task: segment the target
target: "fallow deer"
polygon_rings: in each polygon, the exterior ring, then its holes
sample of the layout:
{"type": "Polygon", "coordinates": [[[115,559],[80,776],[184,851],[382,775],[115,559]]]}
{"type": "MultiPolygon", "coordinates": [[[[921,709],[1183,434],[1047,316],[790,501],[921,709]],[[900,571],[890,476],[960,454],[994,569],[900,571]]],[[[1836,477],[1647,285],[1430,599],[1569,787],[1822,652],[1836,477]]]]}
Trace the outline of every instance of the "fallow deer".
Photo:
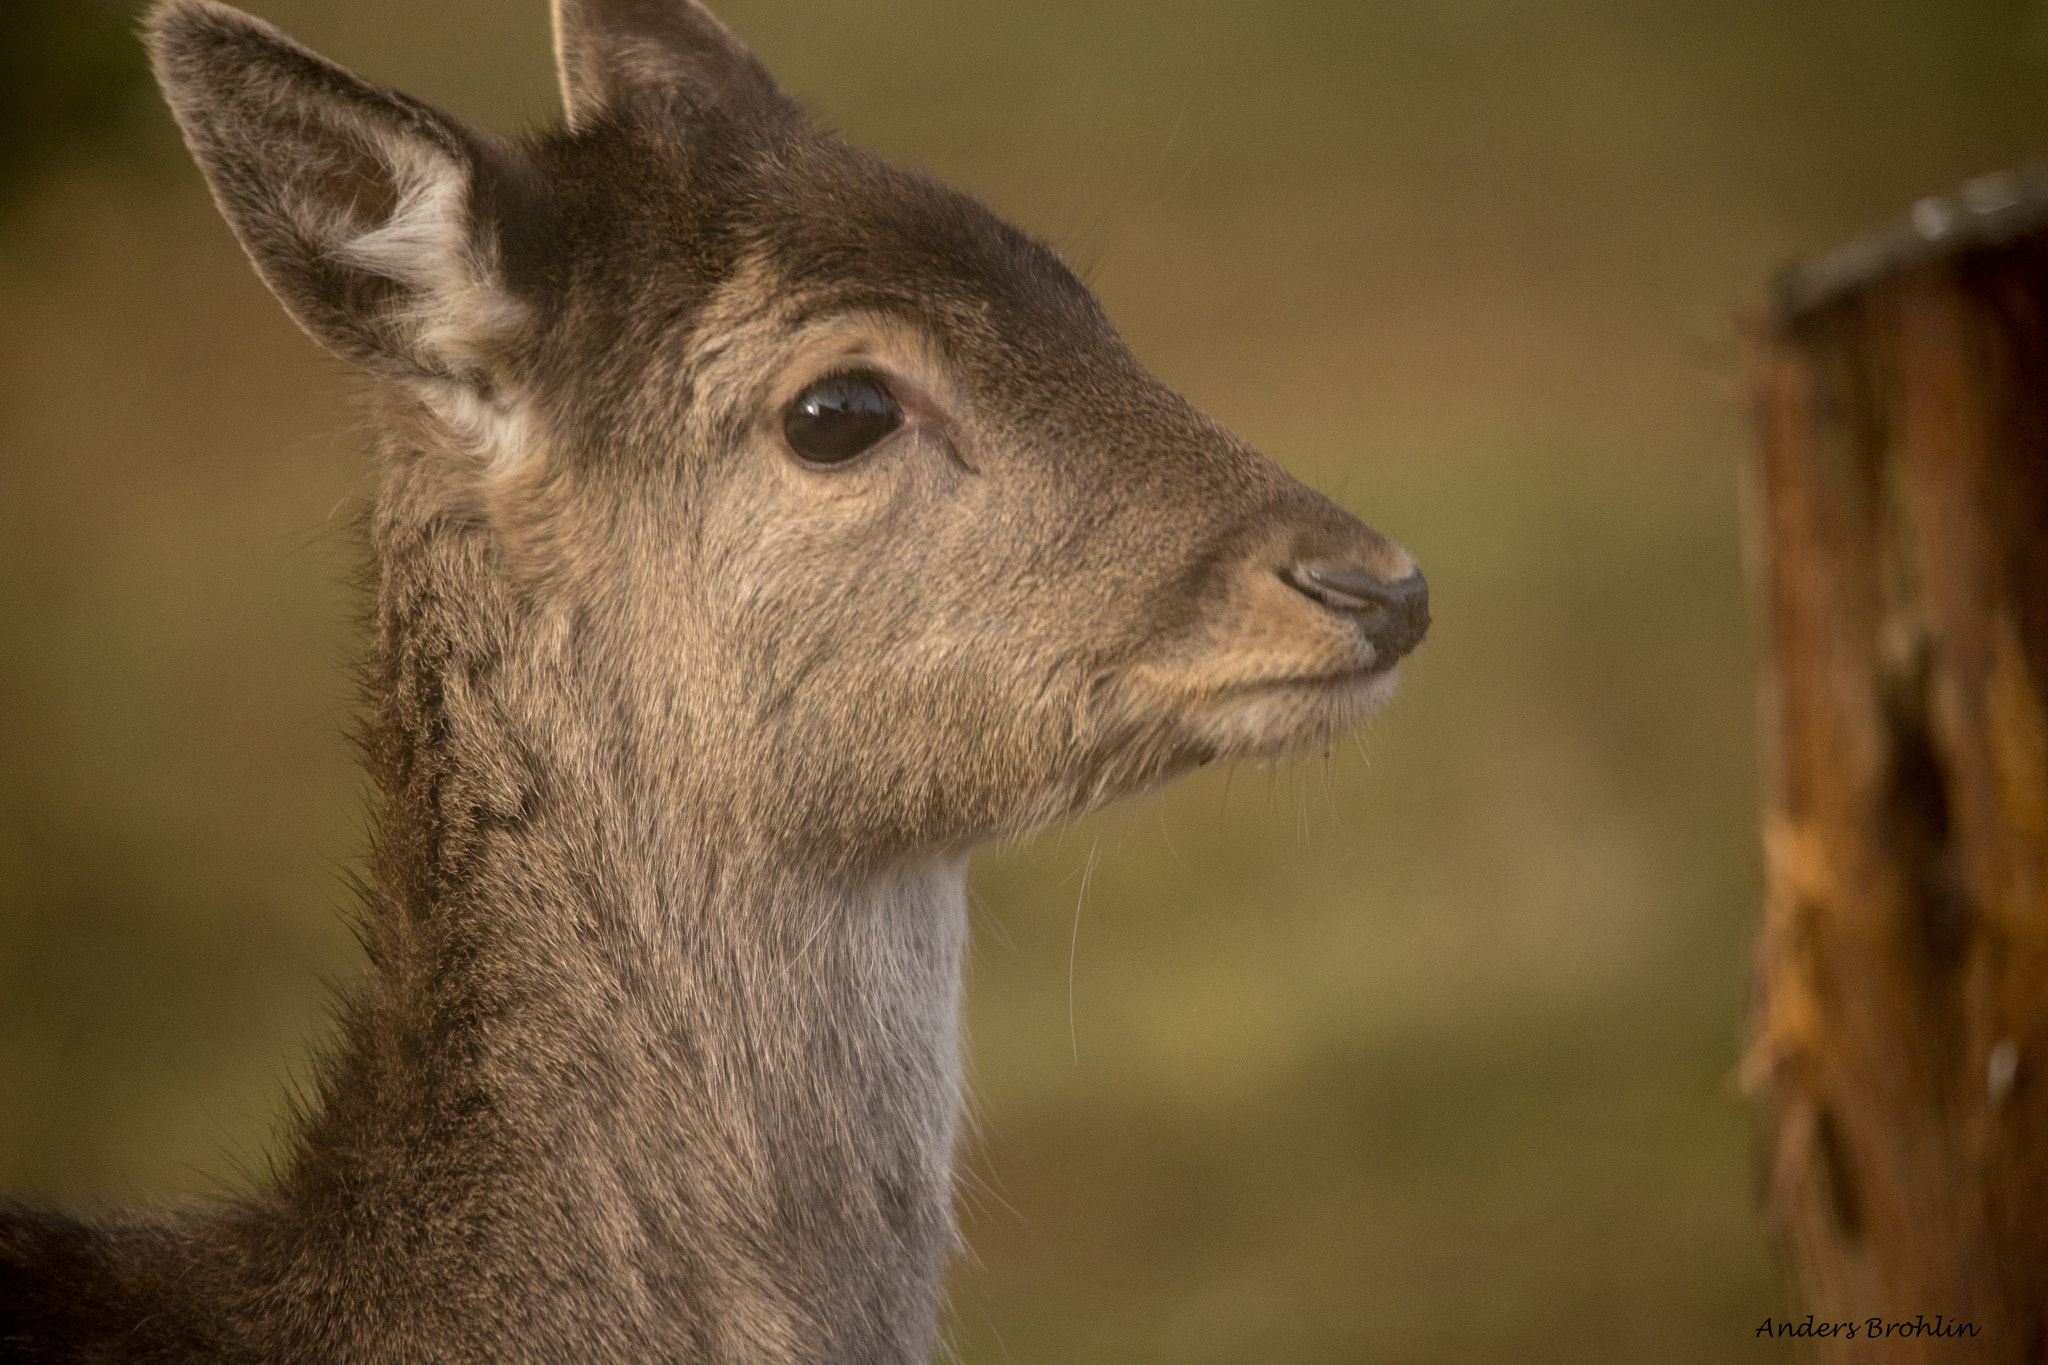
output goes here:
{"type": "Polygon", "coordinates": [[[156,73],[217,202],[266,284],[313,338],[372,377],[381,479],[369,526],[376,569],[364,751],[380,797],[366,910],[369,969],[265,1189],[161,1215],[0,1210],[0,1355],[11,1361],[911,1362],[931,1355],[952,1218],[969,850],[1144,790],[1200,764],[1320,746],[1383,700],[1428,623],[1426,587],[1407,554],[1292,478],[1151,377],[1058,256],[961,195],[820,134],[745,47],[691,0],[557,0],[553,17],[567,127],[515,145],[357,77],[213,0],[172,0],[147,23],[156,73]]]}

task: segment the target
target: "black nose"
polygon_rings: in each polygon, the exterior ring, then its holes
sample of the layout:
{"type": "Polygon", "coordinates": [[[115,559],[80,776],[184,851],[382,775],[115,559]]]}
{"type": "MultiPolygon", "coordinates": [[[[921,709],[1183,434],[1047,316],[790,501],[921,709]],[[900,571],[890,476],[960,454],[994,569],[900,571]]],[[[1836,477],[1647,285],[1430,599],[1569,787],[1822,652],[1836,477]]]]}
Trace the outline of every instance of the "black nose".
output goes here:
{"type": "Polygon", "coordinates": [[[1430,622],[1427,582],[1418,571],[1396,581],[1386,581],[1353,564],[1319,560],[1297,563],[1281,574],[1291,587],[1328,609],[1355,619],[1376,653],[1374,669],[1384,669],[1415,648],[1426,635],[1430,622]]]}

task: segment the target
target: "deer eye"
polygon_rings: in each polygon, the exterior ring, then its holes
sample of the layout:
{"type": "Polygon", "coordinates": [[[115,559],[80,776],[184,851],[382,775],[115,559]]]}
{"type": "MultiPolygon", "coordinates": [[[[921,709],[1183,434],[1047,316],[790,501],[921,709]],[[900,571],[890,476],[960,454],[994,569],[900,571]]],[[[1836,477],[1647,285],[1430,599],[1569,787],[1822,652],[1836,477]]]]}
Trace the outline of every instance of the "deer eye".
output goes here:
{"type": "Polygon", "coordinates": [[[784,417],[784,431],[791,448],[804,459],[821,464],[837,464],[854,458],[897,429],[903,422],[903,413],[880,376],[870,371],[858,370],[833,374],[811,385],[794,400],[784,417]]]}

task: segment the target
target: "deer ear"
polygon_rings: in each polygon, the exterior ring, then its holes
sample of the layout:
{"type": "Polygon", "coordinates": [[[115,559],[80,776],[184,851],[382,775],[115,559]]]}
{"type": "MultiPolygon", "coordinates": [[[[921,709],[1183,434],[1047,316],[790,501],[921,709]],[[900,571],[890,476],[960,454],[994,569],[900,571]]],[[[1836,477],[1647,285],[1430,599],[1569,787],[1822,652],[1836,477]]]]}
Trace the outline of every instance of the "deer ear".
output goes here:
{"type": "Polygon", "coordinates": [[[677,113],[689,118],[722,117],[788,125],[803,122],[802,110],[784,94],[761,62],[696,0],[553,0],[553,22],[559,72],[569,127],[580,131],[606,112],[677,113]]]}
{"type": "Polygon", "coordinates": [[[488,391],[492,343],[518,326],[525,310],[502,283],[498,223],[517,177],[514,154],[418,101],[368,83],[293,42],[269,25],[210,0],[175,0],[152,13],[146,32],[156,74],[218,204],[264,281],[300,325],[333,352],[379,373],[402,379],[447,381],[488,391]]]}

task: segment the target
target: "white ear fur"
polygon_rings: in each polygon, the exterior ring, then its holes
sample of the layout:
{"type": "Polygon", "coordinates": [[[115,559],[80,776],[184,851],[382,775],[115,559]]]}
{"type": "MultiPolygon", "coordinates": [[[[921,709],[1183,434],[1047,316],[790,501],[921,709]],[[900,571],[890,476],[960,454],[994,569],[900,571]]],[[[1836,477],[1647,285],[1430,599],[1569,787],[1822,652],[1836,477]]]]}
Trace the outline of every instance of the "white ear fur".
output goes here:
{"type": "Polygon", "coordinates": [[[476,343],[483,337],[517,328],[525,311],[501,288],[491,245],[474,237],[466,208],[469,185],[465,169],[425,148],[401,143],[379,147],[396,193],[396,204],[381,226],[361,230],[344,217],[329,249],[335,260],[405,286],[385,318],[400,331],[402,344],[425,361],[456,372],[477,365],[476,343]]]}
{"type": "Polygon", "coordinates": [[[386,309],[385,324],[405,349],[420,359],[425,372],[409,378],[413,388],[465,446],[497,468],[516,462],[523,449],[522,406],[501,382],[491,381],[490,343],[514,334],[530,323],[529,309],[504,287],[493,240],[473,230],[469,209],[468,171],[429,147],[399,142],[382,148],[397,194],[396,205],[381,226],[342,235],[331,250],[335,260],[400,285],[386,309]]]}

